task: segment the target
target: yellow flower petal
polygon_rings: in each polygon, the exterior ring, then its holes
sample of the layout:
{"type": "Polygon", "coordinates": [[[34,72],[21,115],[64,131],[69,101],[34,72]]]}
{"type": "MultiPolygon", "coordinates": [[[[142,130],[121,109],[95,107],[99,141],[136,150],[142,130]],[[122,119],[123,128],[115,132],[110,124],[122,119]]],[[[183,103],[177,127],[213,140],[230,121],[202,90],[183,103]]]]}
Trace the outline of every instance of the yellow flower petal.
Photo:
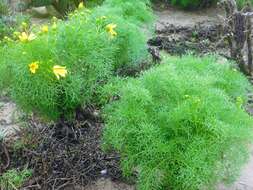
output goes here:
{"type": "Polygon", "coordinates": [[[47,33],[49,30],[48,26],[47,25],[43,25],[45,26],[42,26],[41,30],[43,33],[47,33]]]}
{"type": "Polygon", "coordinates": [[[113,23],[106,25],[106,29],[108,32],[115,29],[117,26],[116,24],[111,24],[113,23]]]}
{"type": "Polygon", "coordinates": [[[113,23],[106,25],[106,30],[111,36],[112,37],[118,36],[117,35],[117,33],[114,29],[118,26],[115,24],[111,24],[113,23]]]}
{"type": "Polygon", "coordinates": [[[28,41],[32,41],[32,40],[36,39],[36,35],[32,33],[29,35],[28,36],[28,41]]]}
{"type": "Polygon", "coordinates": [[[28,37],[27,33],[23,32],[22,32],[20,36],[19,34],[19,40],[22,42],[27,42],[28,41],[28,37]]]}
{"type": "Polygon", "coordinates": [[[84,3],[82,2],[80,2],[78,6],[78,9],[83,9],[84,7],[84,3]]]}
{"type": "Polygon", "coordinates": [[[34,40],[36,37],[33,33],[29,34],[25,32],[22,32],[20,36],[19,34],[19,40],[24,43],[27,42],[34,40]]]}
{"type": "Polygon", "coordinates": [[[37,69],[39,68],[39,62],[37,61],[35,62],[31,62],[33,63],[29,64],[29,69],[32,74],[35,74],[37,69]]]}
{"type": "Polygon", "coordinates": [[[67,67],[56,65],[53,67],[53,71],[58,80],[61,78],[59,77],[66,77],[66,76],[68,72],[66,68],[67,67]]]}

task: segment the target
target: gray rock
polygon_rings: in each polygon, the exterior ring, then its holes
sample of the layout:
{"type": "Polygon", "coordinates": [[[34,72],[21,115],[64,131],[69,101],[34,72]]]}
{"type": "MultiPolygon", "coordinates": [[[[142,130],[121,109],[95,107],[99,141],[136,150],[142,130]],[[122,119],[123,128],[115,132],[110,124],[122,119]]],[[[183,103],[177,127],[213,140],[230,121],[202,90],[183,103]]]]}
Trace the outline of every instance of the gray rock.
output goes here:
{"type": "Polygon", "coordinates": [[[32,15],[35,17],[42,18],[46,18],[50,16],[50,15],[46,7],[44,6],[40,7],[33,7],[31,10],[32,15]]]}
{"type": "Polygon", "coordinates": [[[11,102],[1,101],[0,99],[0,138],[2,138],[6,141],[8,141],[16,137],[18,132],[20,131],[20,127],[21,123],[20,118],[21,114],[18,111],[15,104],[11,102]]]}

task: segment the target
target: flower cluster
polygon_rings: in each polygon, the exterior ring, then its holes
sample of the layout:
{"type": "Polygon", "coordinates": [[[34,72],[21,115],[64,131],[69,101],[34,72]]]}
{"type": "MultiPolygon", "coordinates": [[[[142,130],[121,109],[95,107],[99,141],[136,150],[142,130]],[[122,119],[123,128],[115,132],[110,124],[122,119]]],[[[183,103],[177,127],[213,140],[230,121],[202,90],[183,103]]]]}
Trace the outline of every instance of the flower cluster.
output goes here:
{"type": "MultiPolygon", "coordinates": [[[[39,35],[49,33],[49,26],[47,25],[42,25],[40,28],[40,30],[36,36],[33,32],[29,31],[29,26],[27,23],[23,22],[22,21],[21,28],[20,26],[21,30],[20,32],[17,31],[13,33],[14,37],[14,38],[18,39],[21,43],[27,43],[32,41],[36,39],[38,34],[39,35]]],[[[54,74],[58,80],[62,77],[63,79],[68,73],[66,66],[54,65],[51,70],[54,74]]],[[[105,25],[105,31],[109,34],[111,38],[113,38],[117,36],[117,32],[115,30],[117,26],[117,25],[113,23],[108,23],[110,24],[105,25]]],[[[31,63],[28,66],[31,74],[36,74],[37,70],[38,71],[40,63],[39,61],[35,61],[31,63]]],[[[52,20],[52,27],[51,25],[52,30],[56,30],[57,28],[57,18],[54,17],[52,20]]],[[[80,10],[82,10],[86,9],[83,2],[82,2],[78,5],[78,9],[80,10]]],[[[98,20],[104,21],[104,20],[108,18],[105,16],[101,16],[98,20]]],[[[76,14],[78,11],[79,10],[76,10],[76,14]]]]}
{"type": "Polygon", "coordinates": [[[21,42],[26,43],[31,41],[35,39],[36,39],[36,35],[32,33],[29,34],[28,32],[22,32],[18,37],[21,42]]]}
{"type": "MultiPolygon", "coordinates": [[[[66,77],[66,76],[68,72],[65,66],[64,66],[57,65],[53,66],[52,70],[54,74],[59,81],[60,77],[64,77],[62,78],[66,77]]],[[[32,74],[35,74],[39,68],[39,61],[34,61],[36,62],[31,62],[33,63],[29,64],[29,69],[32,74]]]]}

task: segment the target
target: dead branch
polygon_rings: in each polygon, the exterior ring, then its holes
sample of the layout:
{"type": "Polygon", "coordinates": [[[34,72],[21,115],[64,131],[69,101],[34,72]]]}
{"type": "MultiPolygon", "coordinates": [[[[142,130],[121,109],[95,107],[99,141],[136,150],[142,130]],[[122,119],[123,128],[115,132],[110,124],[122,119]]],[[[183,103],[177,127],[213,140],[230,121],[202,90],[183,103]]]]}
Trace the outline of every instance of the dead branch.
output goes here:
{"type": "Polygon", "coordinates": [[[235,0],[224,0],[219,4],[224,8],[226,15],[224,26],[225,30],[223,28],[223,35],[226,36],[229,45],[230,53],[231,58],[237,61],[238,65],[238,66],[243,73],[247,75],[251,75],[252,73],[252,60],[253,62],[252,53],[252,39],[251,41],[252,29],[251,18],[253,15],[253,13],[250,7],[251,6],[246,6],[243,10],[239,11],[238,11],[237,7],[236,2],[235,0]]]}

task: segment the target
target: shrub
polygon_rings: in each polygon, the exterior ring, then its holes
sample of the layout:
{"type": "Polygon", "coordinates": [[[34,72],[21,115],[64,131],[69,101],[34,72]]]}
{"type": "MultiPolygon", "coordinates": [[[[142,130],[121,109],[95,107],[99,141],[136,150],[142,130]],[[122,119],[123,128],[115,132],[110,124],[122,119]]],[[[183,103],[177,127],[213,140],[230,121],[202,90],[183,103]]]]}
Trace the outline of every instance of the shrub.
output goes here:
{"type": "Polygon", "coordinates": [[[10,8],[8,5],[7,1],[3,0],[4,1],[0,1],[0,40],[4,38],[12,35],[14,31],[18,30],[22,22],[29,22],[29,17],[21,14],[12,15],[10,8]]]}
{"type": "Polygon", "coordinates": [[[6,0],[1,0],[0,3],[0,16],[7,15],[9,14],[9,8],[6,0]]]}
{"type": "MultiPolygon", "coordinates": [[[[87,8],[82,8],[70,14],[70,18],[64,22],[54,22],[51,27],[44,26],[40,32],[27,30],[23,33],[19,35],[15,43],[9,42],[1,49],[0,72],[0,86],[6,87],[10,86],[10,92],[14,100],[24,109],[28,111],[35,111],[48,118],[56,120],[61,117],[71,116],[76,108],[82,105],[86,105],[94,102],[96,91],[99,86],[103,84],[112,77],[114,72],[123,67],[127,66],[133,66],[139,63],[147,57],[146,48],[145,34],[140,32],[140,23],[146,21],[143,17],[136,16],[137,12],[126,12],[124,8],[118,7],[112,7],[109,0],[100,7],[96,8],[91,12],[87,8]],[[63,72],[61,76],[58,81],[53,69],[56,65],[59,72],[63,72]],[[36,33],[37,38],[33,39],[32,33],[36,33]]],[[[139,11],[144,12],[149,9],[142,3],[143,7],[139,11]]]]}
{"type": "Polygon", "coordinates": [[[115,56],[114,71],[121,70],[124,68],[134,67],[147,59],[148,55],[146,41],[147,43],[147,35],[139,28],[146,24],[152,23],[153,19],[153,15],[148,3],[149,2],[144,0],[136,1],[130,0],[126,1],[120,0],[106,0],[103,6],[98,8],[94,11],[93,16],[100,17],[107,15],[111,22],[118,24],[117,31],[118,34],[115,40],[116,47],[115,56]]]}
{"type": "Polygon", "coordinates": [[[122,170],[127,177],[135,171],[138,171],[138,189],[144,190],[171,189],[177,190],[182,189],[193,190],[214,188],[217,182],[223,179],[227,181],[234,179],[238,171],[248,156],[247,146],[252,136],[252,120],[242,107],[242,100],[245,100],[246,91],[250,86],[246,79],[238,72],[231,68],[231,64],[217,64],[213,57],[196,58],[190,55],[180,58],[172,57],[166,58],[163,64],[143,73],[138,79],[131,79],[121,87],[118,93],[119,100],[112,103],[105,108],[106,127],[104,133],[105,149],[113,148],[120,152],[122,159],[122,170]]]}
{"type": "Polygon", "coordinates": [[[243,9],[246,5],[248,5],[252,6],[253,1],[251,0],[236,0],[237,6],[239,10],[243,9]]]}
{"type": "Polygon", "coordinates": [[[112,67],[114,46],[108,35],[102,28],[98,31],[94,20],[87,22],[83,19],[74,18],[65,24],[59,22],[57,32],[50,29],[49,34],[44,34],[29,43],[22,43],[10,45],[4,57],[10,57],[7,64],[11,71],[12,80],[11,81],[11,93],[16,102],[26,110],[30,110],[37,111],[43,115],[47,116],[52,119],[57,119],[64,113],[67,115],[72,113],[75,108],[81,104],[90,102],[93,91],[99,83],[106,79],[111,73],[112,67]],[[66,77],[58,80],[53,71],[55,64],[66,68],[68,73],[66,77]],[[34,74],[29,69],[29,64],[36,63],[39,67],[34,74]]]}
{"type": "Polygon", "coordinates": [[[171,0],[171,2],[173,5],[177,5],[183,8],[200,8],[209,6],[214,3],[218,1],[214,0],[171,0]]]}
{"type": "MultiPolygon", "coordinates": [[[[72,11],[76,8],[77,8],[80,2],[84,2],[81,0],[63,0],[59,1],[53,0],[34,0],[30,1],[29,5],[32,6],[38,7],[43,6],[47,6],[51,5],[62,15],[66,15],[71,11],[72,11]]],[[[85,6],[90,7],[94,7],[100,4],[102,4],[103,0],[87,0],[89,1],[85,1],[85,6]]]]}

